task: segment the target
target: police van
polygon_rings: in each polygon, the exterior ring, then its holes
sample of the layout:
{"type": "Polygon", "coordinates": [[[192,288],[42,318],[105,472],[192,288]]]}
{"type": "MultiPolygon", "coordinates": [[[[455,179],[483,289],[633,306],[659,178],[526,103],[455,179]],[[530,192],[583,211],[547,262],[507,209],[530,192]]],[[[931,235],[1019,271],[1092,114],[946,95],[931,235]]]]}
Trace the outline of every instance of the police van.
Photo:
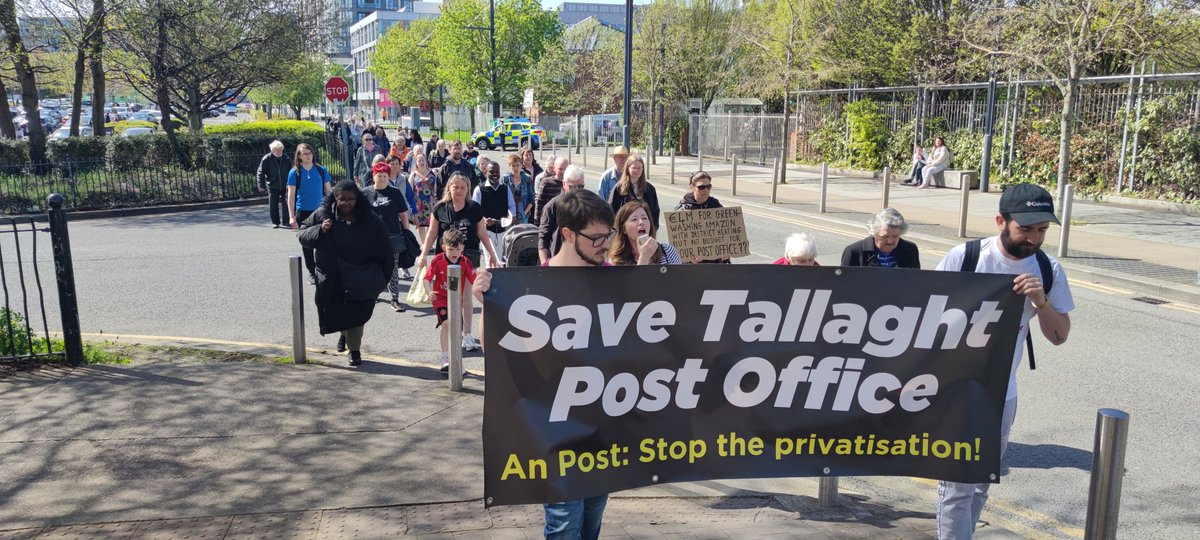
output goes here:
{"type": "Polygon", "coordinates": [[[546,136],[544,128],[531,122],[529,118],[504,118],[498,120],[488,131],[476,132],[471,137],[477,147],[483,150],[495,148],[506,150],[510,144],[519,148],[527,143],[534,149],[539,149],[542,141],[546,136]]]}

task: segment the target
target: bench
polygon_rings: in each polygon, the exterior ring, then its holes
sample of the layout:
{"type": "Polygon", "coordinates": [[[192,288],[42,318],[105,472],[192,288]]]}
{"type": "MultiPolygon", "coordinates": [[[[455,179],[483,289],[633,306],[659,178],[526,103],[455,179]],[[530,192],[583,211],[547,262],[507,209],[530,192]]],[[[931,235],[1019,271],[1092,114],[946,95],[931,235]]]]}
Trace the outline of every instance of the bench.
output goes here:
{"type": "Polygon", "coordinates": [[[934,174],[932,178],[932,185],[938,187],[947,187],[955,189],[961,189],[964,177],[969,178],[970,185],[970,189],[979,189],[979,172],[972,170],[950,170],[948,169],[934,174]]]}

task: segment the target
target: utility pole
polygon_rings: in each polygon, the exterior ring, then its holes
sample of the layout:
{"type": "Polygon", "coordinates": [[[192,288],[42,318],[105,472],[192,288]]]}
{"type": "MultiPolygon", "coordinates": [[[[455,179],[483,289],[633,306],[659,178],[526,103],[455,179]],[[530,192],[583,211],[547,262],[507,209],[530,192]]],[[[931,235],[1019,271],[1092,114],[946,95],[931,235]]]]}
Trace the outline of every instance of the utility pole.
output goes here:
{"type": "Polygon", "coordinates": [[[624,77],[623,108],[623,138],[622,143],[627,147],[633,146],[630,140],[631,130],[630,122],[631,115],[632,50],[633,46],[632,34],[633,30],[633,0],[626,0],[625,26],[624,77]]]}
{"type": "Polygon", "coordinates": [[[495,0],[490,0],[489,27],[490,38],[491,70],[491,79],[493,98],[493,119],[498,119],[500,116],[500,97],[498,85],[497,70],[495,27],[495,0]]]}

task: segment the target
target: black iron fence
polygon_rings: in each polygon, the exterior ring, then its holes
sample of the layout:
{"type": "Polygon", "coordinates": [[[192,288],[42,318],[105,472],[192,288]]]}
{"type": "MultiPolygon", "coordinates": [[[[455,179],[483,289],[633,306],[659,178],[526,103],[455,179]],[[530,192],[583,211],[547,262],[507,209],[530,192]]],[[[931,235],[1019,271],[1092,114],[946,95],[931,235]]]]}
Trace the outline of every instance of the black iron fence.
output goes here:
{"type": "Polygon", "coordinates": [[[62,359],[77,364],[84,360],[66,216],[62,195],[54,194],[47,199],[47,222],[41,222],[34,216],[0,218],[0,292],[3,296],[3,310],[0,314],[0,363],[27,360],[62,359]],[[50,337],[49,314],[45,300],[45,288],[51,280],[56,285],[59,302],[59,317],[63,338],[56,341],[50,337]],[[54,268],[44,268],[46,261],[41,256],[49,239],[54,268]]]}
{"type": "MultiPolygon", "coordinates": [[[[60,162],[0,166],[0,215],[16,215],[35,214],[45,211],[45,202],[51,193],[62,193],[65,208],[71,210],[94,210],[242,199],[257,196],[256,172],[263,153],[243,154],[221,154],[184,166],[173,161],[151,164],[139,157],[117,162],[103,158],[65,160],[60,162]]],[[[322,163],[339,161],[324,158],[329,149],[317,148],[317,161],[322,163]]],[[[331,172],[336,179],[342,175],[342,170],[331,167],[331,172]]]]}

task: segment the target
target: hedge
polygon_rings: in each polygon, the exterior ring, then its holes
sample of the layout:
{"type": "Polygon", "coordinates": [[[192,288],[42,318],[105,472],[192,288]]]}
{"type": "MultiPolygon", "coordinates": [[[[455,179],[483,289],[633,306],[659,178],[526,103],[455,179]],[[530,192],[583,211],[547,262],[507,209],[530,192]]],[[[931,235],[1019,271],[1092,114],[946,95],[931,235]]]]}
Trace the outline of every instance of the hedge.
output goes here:
{"type": "MultiPolygon", "coordinates": [[[[194,165],[203,166],[219,157],[223,163],[236,155],[238,162],[231,165],[238,169],[257,166],[259,158],[269,151],[268,145],[275,140],[283,142],[290,156],[299,143],[306,143],[323,150],[325,143],[325,133],[322,127],[312,122],[289,120],[278,120],[207,127],[202,135],[184,130],[177,134],[180,145],[194,165]]],[[[47,159],[54,164],[69,161],[75,166],[86,169],[103,167],[126,170],[142,166],[151,167],[165,164],[175,159],[165,132],[159,131],[152,134],[135,137],[81,137],[47,140],[47,159]]],[[[27,140],[0,139],[0,167],[11,168],[18,167],[23,168],[29,165],[29,149],[27,140]]],[[[142,126],[150,127],[155,124],[136,121],[124,121],[108,125],[118,133],[129,127],[142,126]]]]}

